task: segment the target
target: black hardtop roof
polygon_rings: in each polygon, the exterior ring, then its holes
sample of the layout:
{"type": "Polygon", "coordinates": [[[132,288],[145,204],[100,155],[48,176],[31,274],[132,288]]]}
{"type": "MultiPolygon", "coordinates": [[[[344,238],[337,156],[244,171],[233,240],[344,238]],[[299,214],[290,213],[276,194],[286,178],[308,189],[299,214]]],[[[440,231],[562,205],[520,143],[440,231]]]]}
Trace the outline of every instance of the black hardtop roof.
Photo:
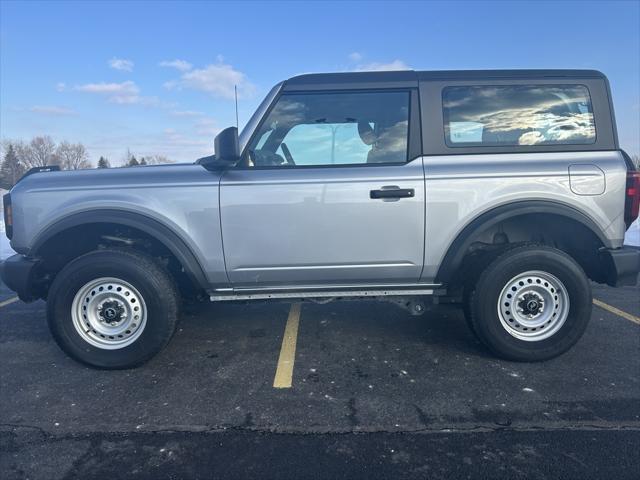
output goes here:
{"type": "Polygon", "coordinates": [[[528,69],[519,70],[461,70],[439,71],[418,71],[412,70],[394,71],[323,73],[301,74],[285,81],[285,86],[308,86],[320,84],[340,84],[378,82],[414,82],[420,80],[462,80],[543,78],[606,78],[604,74],[596,70],[560,69],[548,69],[544,70],[528,69]]]}

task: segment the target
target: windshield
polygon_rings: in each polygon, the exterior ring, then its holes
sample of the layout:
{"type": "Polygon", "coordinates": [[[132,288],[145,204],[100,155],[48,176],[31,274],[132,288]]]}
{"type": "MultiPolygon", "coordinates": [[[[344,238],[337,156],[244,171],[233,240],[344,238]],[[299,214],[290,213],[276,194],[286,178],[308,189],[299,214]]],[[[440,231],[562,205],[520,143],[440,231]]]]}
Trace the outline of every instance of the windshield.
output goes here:
{"type": "Polygon", "coordinates": [[[240,151],[242,152],[244,149],[254,131],[257,127],[264,114],[283,84],[283,82],[280,82],[273,87],[258,107],[245,126],[239,136],[240,151]]]}

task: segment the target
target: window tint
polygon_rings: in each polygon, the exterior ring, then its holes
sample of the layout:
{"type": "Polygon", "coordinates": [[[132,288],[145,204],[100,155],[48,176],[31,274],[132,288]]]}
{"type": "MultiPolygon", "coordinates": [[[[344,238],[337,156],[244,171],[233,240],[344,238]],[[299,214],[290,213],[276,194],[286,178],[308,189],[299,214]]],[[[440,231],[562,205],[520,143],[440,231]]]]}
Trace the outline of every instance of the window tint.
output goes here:
{"type": "Polygon", "coordinates": [[[402,163],[407,161],[409,103],[410,92],[368,92],[364,93],[336,93],[284,94],[277,102],[247,149],[248,164],[255,166],[293,166],[334,165],[380,163],[402,163]]]}
{"type": "Polygon", "coordinates": [[[268,139],[273,129],[269,129],[263,132],[261,136],[256,140],[258,140],[256,146],[258,149],[262,148],[264,144],[268,139]]]}
{"type": "Polygon", "coordinates": [[[446,142],[449,147],[490,146],[560,145],[591,144],[595,142],[596,136],[591,102],[587,88],[580,85],[513,85],[511,86],[470,86],[445,88],[443,92],[443,104],[446,142]]]}
{"type": "MultiPolygon", "coordinates": [[[[297,165],[310,165],[327,163],[332,164],[351,164],[366,163],[371,147],[360,139],[357,123],[338,123],[334,124],[301,124],[294,127],[288,132],[285,138],[286,145],[289,149],[297,165]]],[[[277,153],[284,155],[280,146],[277,153]]],[[[398,161],[405,161],[403,157],[398,161]]]]}

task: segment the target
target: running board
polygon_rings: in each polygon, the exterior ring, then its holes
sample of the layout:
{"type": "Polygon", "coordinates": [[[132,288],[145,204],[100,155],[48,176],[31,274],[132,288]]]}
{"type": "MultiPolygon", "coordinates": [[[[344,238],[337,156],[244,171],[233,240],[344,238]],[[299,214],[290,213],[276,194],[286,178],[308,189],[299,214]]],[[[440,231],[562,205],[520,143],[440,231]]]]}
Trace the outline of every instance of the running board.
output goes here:
{"type": "Polygon", "coordinates": [[[425,285],[424,287],[404,288],[368,289],[364,290],[350,289],[343,290],[305,291],[278,291],[270,290],[266,291],[252,290],[244,290],[220,289],[210,294],[210,301],[256,300],[271,299],[293,299],[316,298],[372,297],[397,296],[446,295],[446,291],[439,285],[425,285]]]}

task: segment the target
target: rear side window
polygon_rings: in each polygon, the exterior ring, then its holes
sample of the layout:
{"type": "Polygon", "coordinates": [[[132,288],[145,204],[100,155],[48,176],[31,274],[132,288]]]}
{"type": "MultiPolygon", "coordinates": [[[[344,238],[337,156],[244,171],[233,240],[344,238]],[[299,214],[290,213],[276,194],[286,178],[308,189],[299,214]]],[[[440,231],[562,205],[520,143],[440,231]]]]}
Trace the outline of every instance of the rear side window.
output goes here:
{"type": "Polygon", "coordinates": [[[446,145],[450,147],[493,146],[572,145],[593,144],[596,140],[596,136],[593,113],[589,92],[585,86],[579,85],[506,85],[502,86],[462,86],[448,87],[443,90],[443,109],[446,145]]]}

